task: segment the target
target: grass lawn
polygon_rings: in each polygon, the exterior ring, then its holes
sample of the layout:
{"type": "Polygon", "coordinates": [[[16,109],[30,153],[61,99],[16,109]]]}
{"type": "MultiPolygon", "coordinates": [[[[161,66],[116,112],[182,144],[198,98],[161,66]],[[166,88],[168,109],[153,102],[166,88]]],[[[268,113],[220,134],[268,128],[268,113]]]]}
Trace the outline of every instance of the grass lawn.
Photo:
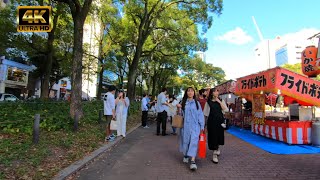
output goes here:
{"type": "MultiPolygon", "coordinates": [[[[105,136],[105,129],[96,121],[92,121],[81,124],[77,132],[73,132],[70,128],[54,131],[40,130],[40,137],[39,144],[35,145],[32,142],[32,135],[29,133],[10,133],[10,131],[0,131],[0,179],[51,179],[62,169],[89,154],[103,145],[105,136]]],[[[140,121],[140,113],[137,111],[129,116],[127,122],[127,128],[128,130],[136,126],[140,121]]]]}

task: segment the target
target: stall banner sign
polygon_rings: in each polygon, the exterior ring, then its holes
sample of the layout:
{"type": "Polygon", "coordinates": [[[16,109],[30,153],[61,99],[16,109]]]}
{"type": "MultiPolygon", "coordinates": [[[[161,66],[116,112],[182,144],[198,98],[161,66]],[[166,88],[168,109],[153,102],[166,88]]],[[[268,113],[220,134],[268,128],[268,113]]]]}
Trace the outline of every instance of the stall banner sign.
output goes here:
{"type": "Polygon", "coordinates": [[[320,81],[315,80],[299,74],[298,74],[282,68],[278,70],[277,76],[276,87],[281,90],[281,94],[312,104],[316,106],[320,106],[320,81]]]}
{"type": "Polygon", "coordinates": [[[271,69],[254,74],[240,78],[237,79],[235,90],[235,94],[239,95],[250,94],[260,94],[261,90],[262,91],[272,92],[275,91],[276,80],[277,76],[276,77],[278,68],[275,68],[271,69]]]}
{"type": "Polygon", "coordinates": [[[312,104],[316,106],[320,106],[320,81],[315,80],[308,77],[288,70],[280,67],[275,68],[271,69],[247,76],[243,77],[237,79],[236,85],[236,89],[235,94],[244,97],[251,94],[260,94],[261,92],[266,93],[278,93],[278,92],[282,95],[284,95],[312,104]]]}
{"type": "Polygon", "coordinates": [[[260,94],[254,94],[252,100],[253,98],[252,111],[252,115],[253,123],[256,124],[264,124],[265,122],[265,96],[260,94]]]}
{"type": "Polygon", "coordinates": [[[269,94],[265,94],[265,103],[270,106],[276,107],[277,102],[278,98],[278,95],[273,93],[267,93],[269,94]]]}
{"type": "Polygon", "coordinates": [[[243,99],[240,98],[236,99],[235,104],[235,110],[233,111],[237,112],[241,112],[242,110],[242,100],[243,99]]]}

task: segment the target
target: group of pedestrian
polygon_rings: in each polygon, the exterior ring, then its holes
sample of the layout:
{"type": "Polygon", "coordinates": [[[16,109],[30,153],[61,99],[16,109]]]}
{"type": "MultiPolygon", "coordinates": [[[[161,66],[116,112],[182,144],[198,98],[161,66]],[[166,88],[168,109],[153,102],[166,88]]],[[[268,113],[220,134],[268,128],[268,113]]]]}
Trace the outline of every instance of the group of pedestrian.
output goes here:
{"type": "Polygon", "coordinates": [[[212,88],[209,90],[201,89],[199,92],[199,97],[196,97],[196,92],[194,88],[188,87],[185,92],[182,103],[176,106],[181,107],[184,120],[183,128],[180,129],[180,150],[183,154],[183,163],[189,163],[189,159],[191,160],[190,169],[195,171],[197,167],[195,160],[197,154],[199,138],[201,133],[207,133],[207,141],[209,149],[213,151],[212,160],[213,163],[218,163],[218,157],[221,153],[219,147],[220,145],[224,145],[224,130],[226,126],[224,118],[224,112],[228,111],[226,104],[223,100],[219,98],[219,93],[216,88],[212,88]]]}
{"type": "MultiPolygon", "coordinates": [[[[219,92],[216,88],[206,89],[202,89],[197,93],[193,87],[188,87],[185,91],[183,98],[180,102],[172,95],[167,95],[167,89],[163,87],[155,102],[155,100],[151,102],[150,95],[144,93],[141,103],[141,109],[142,113],[141,124],[143,128],[150,128],[147,126],[148,112],[152,104],[156,103],[155,106],[157,113],[157,119],[156,136],[160,135],[164,136],[168,135],[166,129],[167,124],[166,123],[168,120],[172,122],[172,117],[178,113],[183,116],[183,126],[180,130],[180,143],[179,148],[183,155],[183,163],[190,163],[190,170],[197,170],[196,159],[200,134],[201,133],[206,133],[209,150],[212,150],[212,163],[218,163],[218,157],[221,153],[219,146],[224,144],[224,130],[226,127],[224,116],[224,112],[228,111],[225,101],[219,98],[219,92]]],[[[116,89],[114,86],[109,86],[109,92],[105,94],[104,103],[104,113],[106,116],[107,125],[106,132],[106,141],[113,141],[115,137],[110,130],[110,122],[115,119],[118,123],[117,135],[125,137],[126,127],[126,122],[128,111],[129,101],[124,92],[119,92],[117,98],[114,97],[116,89]]],[[[177,135],[176,128],[172,126],[172,134],[177,135]]]]}
{"type": "Polygon", "coordinates": [[[104,103],[104,113],[106,120],[106,134],[105,141],[113,141],[117,137],[116,136],[120,136],[125,137],[126,135],[126,124],[128,112],[128,108],[130,103],[129,99],[126,96],[125,92],[121,91],[118,92],[117,98],[115,98],[116,88],[115,86],[110,86],[107,93],[105,94],[103,99],[104,103]],[[111,121],[115,121],[116,125],[116,130],[112,130],[116,132],[116,135],[111,131],[110,127],[111,121]]]}

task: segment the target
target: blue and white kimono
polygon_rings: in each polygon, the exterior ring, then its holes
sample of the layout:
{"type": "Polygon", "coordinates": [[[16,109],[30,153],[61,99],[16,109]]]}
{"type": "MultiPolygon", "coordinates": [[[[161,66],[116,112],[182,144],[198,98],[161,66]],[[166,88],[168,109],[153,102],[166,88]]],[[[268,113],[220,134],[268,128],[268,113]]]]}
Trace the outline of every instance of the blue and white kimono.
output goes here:
{"type": "Polygon", "coordinates": [[[180,129],[180,152],[182,152],[184,156],[195,157],[196,157],[198,148],[198,146],[200,131],[204,129],[204,116],[201,107],[200,103],[198,101],[198,110],[196,104],[196,103],[194,99],[190,100],[186,101],[185,109],[183,112],[184,120],[184,124],[183,128],[180,129]]]}

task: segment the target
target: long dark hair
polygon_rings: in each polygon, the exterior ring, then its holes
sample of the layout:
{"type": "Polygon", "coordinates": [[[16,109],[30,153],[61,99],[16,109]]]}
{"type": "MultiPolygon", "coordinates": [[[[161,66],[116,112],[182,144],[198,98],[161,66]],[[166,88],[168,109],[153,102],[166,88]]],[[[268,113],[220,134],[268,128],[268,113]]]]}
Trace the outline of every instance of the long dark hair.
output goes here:
{"type": "MultiPolygon", "coordinates": [[[[209,102],[209,100],[213,100],[213,92],[214,92],[218,89],[216,88],[211,88],[209,93],[208,100],[209,102]]],[[[218,96],[219,100],[222,100],[219,98],[218,96]]]]}
{"type": "Polygon", "coordinates": [[[187,93],[189,89],[192,89],[194,91],[194,95],[193,98],[195,101],[197,109],[199,109],[198,103],[196,97],[196,92],[194,88],[192,87],[188,87],[185,91],[182,101],[182,110],[185,110],[186,100],[187,102],[188,97],[187,93]]]}

